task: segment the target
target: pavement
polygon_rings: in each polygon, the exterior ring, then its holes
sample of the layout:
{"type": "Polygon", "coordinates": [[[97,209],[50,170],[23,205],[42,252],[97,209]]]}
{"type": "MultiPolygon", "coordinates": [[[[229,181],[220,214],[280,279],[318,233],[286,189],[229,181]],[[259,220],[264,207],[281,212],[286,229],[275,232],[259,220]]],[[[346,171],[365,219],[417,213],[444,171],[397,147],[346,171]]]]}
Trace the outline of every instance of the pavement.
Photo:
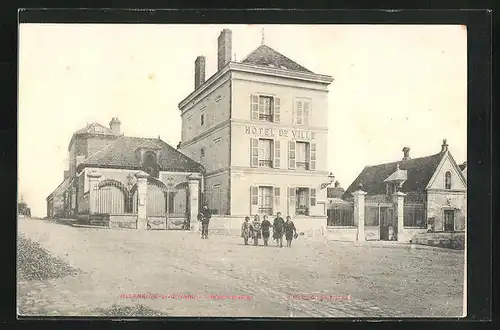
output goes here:
{"type": "Polygon", "coordinates": [[[199,234],[185,231],[149,231],[78,228],[57,224],[49,221],[26,219],[18,220],[18,231],[73,268],[83,270],[78,274],[42,280],[18,280],[18,313],[23,315],[54,316],[98,316],[104,310],[117,307],[130,308],[139,305],[165,316],[274,317],[369,317],[462,317],[464,262],[463,251],[423,248],[407,245],[358,244],[346,242],[310,241],[299,237],[290,248],[244,246],[241,238],[231,236],[211,235],[208,240],[200,239],[199,234]],[[143,297],[132,298],[135,293],[143,297]]]}

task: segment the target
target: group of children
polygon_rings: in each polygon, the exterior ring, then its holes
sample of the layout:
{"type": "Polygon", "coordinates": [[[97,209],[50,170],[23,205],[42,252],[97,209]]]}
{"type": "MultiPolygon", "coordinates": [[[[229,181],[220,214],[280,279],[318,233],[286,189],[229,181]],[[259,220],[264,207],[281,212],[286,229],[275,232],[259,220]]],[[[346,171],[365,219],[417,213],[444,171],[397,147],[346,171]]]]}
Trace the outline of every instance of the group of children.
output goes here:
{"type": "Polygon", "coordinates": [[[290,216],[286,216],[286,221],[281,217],[281,213],[279,211],[272,224],[269,222],[267,214],[263,216],[263,220],[261,223],[259,215],[254,215],[254,220],[250,223],[250,217],[246,217],[241,227],[241,236],[244,240],[244,245],[249,245],[248,241],[251,237],[253,240],[254,246],[258,246],[259,239],[262,237],[264,242],[264,246],[268,246],[268,240],[270,236],[270,228],[273,228],[273,238],[279,247],[283,247],[283,236],[285,236],[287,243],[286,247],[291,247],[292,240],[297,238],[298,236],[294,223],[291,220],[290,216]]]}

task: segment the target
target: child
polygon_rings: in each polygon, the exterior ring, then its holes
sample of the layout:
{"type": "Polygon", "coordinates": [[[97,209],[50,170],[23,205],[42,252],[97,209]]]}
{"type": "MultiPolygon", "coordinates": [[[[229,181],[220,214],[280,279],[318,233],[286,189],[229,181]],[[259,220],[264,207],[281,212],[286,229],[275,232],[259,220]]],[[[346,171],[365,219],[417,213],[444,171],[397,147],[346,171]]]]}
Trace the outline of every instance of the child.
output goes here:
{"type": "Polygon", "coordinates": [[[248,240],[250,236],[251,232],[250,231],[250,222],[249,224],[250,218],[247,216],[244,221],[241,227],[241,236],[244,240],[244,245],[248,245],[248,240]]]}

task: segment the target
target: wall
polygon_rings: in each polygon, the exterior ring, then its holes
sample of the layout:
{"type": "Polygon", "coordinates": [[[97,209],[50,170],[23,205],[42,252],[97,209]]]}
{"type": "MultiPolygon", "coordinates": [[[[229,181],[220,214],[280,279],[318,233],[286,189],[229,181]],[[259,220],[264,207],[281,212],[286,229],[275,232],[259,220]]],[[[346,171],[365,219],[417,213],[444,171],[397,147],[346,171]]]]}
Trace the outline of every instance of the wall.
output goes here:
{"type": "Polygon", "coordinates": [[[429,189],[445,189],[445,173],[450,170],[451,173],[451,190],[461,190],[466,191],[466,184],[462,180],[460,176],[458,166],[454,166],[448,154],[440,168],[438,168],[437,174],[433,181],[432,180],[429,186],[429,189]]]}
{"type": "Polygon", "coordinates": [[[233,169],[231,172],[231,214],[235,216],[240,216],[249,215],[251,211],[250,199],[251,195],[250,187],[253,185],[272,186],[280,188],[280,192],[279,207],[273,213],[279,211],[286,215],[289,211],[287,197],[287,187],[305,187],[316,188],[317,197],[316,198],[316,206],[311,207],[312,215],[321,217],[325,219],[325,227],[326,225],[326,189],[320,189],[320,185],[327,180],[326,175],[319,173],[295,173],[295,175],[290,175],[289,171],[285,171],[272,169],[250,168],[245,168],[241,169],[233,169]]]}
{"type": "Polygon", "coordinates": [[[219,212],[228,213],[230,206],[230,185],[229,181],[230,175],[228,170],[226,170],[221,172],[206,176],[204,180],[204,191],[207,195],[205,196],[205,200],[209,200],[209,205],[210,209],[219,208],[219,212]],[[219,194],[217,197],[209,195],[214,194],[218,191],[214,187],[214,185],[219,185],[219,194]],[[210,205],[212,204],[219,204],[217,205],[210,205]],[[223,212],[225,208],[226,212],[223,212]]]}
{"type": "Polygon", "coordinates": [[[442,190],[444,191],[428,191],[427,204],[427,218],[434,218],[434,231],[442,231],[444,227],[444,209],[456,209],[455,216],[455,230],[458,231],[464,230],[467,216],[467,199],[466,192],[452,192],[442,190]]]}
{"type": "Polygon", "coordinates": [[[213,87],[207,89],[199,96],[194,99],[181,110],[182,125],[181,140],[184,144],[217,125],[229,119],[230,113],[230,106],[231,92],[229,79],[229,75],[225,75],[215,83],[213,87]],[[204,113],[204,124],[202,127],[200,118],[202,113],[204,113]]]}
{"type": "Polygon", "coordinates": [[[229,166],[230,148],[230,127],[228,125],[212,131],[208,134],[200,139],[194,142],[182,147],[181,152],[204,166],[207,174],[210,175],[212,172],[229,166]],[[201,149],[203,148],[205,153],[204,157],[201,156],[201,149]]]}
{"type": "Polygon", "coordinates": [[[243,72],[233,72],[233,104],[232,119],[251,120],[250,101],[251,94],[261,94],[268,95],[280,98],[281,124],[286,125],[292,125],[292,111],[293,99],[297,97],[302,98],[309,98],[311,101],[311,108],[310,125],[313,127],[320,127],[327,128],[328,108],[327,97],[328,87],[324,84],[310,82],[306,82],[293,79],[278,77],[274,77],[243,72]]]}

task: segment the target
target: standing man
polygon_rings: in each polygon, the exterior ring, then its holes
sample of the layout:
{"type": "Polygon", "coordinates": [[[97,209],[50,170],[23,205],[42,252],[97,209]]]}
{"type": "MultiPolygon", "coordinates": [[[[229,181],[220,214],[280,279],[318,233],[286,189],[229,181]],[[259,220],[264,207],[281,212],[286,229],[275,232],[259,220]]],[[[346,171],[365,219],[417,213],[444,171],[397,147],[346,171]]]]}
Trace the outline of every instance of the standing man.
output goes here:
{"type": "Polygon", "coordinates": [[[284,220],[281,216],[281,212],[277,212],[277,216],[274,220],[273,225],[273,239],[275,239],[277,244],[280,248],[282,247],[284,230],[284,224],[285,224],[284,220]]]}
{"type": "Polygon", "coordinates": [[[208,207],[205,203],[200,213],[202,214],[202,220],[201,218],[202,227],[202,234],[201,238],[209,239],[208,238],[208,228],[211,216],[211,213],[208,207]]]}
{"type": "Polygon", "coordinates": [[[268,219],[267,215],[263,215],[263,220],[261,224],[262,235],[264,242],[264,246],[268,246],[268,241],[270,234],[270,227],[272,227],[272,226],[268,219]]]}

